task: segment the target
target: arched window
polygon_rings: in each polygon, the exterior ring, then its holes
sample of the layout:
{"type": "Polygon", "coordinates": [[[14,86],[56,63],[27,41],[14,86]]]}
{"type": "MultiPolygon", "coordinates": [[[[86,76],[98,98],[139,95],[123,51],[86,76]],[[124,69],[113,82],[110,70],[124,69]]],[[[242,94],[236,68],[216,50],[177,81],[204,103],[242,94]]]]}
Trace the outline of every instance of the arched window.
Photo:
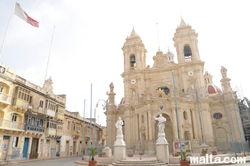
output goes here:
{"type": "Polygon", "coordinates": [[[184,47],[184,55],[185,57],[189,57],[192,56],[191,48],[187,45],[185,46],[184,47]]]}
{"type": "Polygon", "coordinates": [[[132,54],[130,57],[130,63],[131,67],[135,67],[136,62],[135,57],[136,56],[132,54]]]}

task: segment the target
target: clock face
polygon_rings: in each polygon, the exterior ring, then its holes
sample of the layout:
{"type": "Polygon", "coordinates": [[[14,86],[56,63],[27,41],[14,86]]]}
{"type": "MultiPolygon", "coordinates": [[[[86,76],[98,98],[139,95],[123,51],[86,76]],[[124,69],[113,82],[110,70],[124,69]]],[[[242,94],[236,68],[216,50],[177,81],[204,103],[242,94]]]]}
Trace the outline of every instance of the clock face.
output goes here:
{"type": "Polygon", "coordinates": [[[194,72],[193,71],[189,71],[188,74],[189,76],[193,76],[194,74],[194,72]]]}
{"type": "Polygon", "coordinates": [[[131,84],[135,84],[136,82],[135,78],[134,80],[133,78],[131,81],[131,84]]]}

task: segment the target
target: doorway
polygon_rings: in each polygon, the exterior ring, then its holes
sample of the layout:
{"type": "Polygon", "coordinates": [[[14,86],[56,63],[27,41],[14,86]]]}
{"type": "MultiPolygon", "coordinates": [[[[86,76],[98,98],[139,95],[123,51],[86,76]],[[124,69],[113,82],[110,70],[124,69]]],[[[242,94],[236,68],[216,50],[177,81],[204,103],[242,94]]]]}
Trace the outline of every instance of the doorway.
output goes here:
{"type": "Polygon", "coordinates": [[[23,148],[23,153],[21,154],[23,154],[22,158],[27,158],[28,154],[28,148],[29,142],[29,138],[25,138],[23,148]]]}
{"type": "Polygon", "coordinates": [[[2,154],[0,158],[3,159],[5,159],[7,157],[9,144],[10,140],[10,136],[5,136],[4,134],[2,142],[2,147],[0,148],[1,150],[0,149],[1,154],[2,154]]]}
{"type": "Polygon", "coordinates": [[[66,141],[66,156],[69,156],[69,141],[66,141]]]}
{"type": "Polygon", "coordinates": [[[38,145],[39,139],[37,138],[33,138],[32,140],[31,151],[30,155],[30,159],[33,159],[38,157],[38,145]]]}

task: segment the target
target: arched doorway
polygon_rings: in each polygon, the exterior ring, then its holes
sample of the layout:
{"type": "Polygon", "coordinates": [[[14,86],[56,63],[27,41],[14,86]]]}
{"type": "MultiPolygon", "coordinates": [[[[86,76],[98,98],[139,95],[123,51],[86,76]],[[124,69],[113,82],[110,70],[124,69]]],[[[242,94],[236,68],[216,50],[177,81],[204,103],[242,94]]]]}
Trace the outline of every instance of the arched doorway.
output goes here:
{"type": "Polygon", "coordinates": [[[227,134],[225,130],[226,129],[221,128],[217,128],[215,131],[215,137],[217,149],[219,151],[227,151],[229,150],[229,146],[227,138],[227,134]]]}
{"type": "MultiPolygon", "coordinates": [[[[172,153],[173,151],[173,134],[172,123],[170,118],[169,115],[162,113],[162,116],[166,118],[165,128],[164,132],[165,130],[165,137],[168,143],[169,147],[169,153],[172,153]]],[[[157,127],[158,122],[156,122],[155,125],[155,141],[157,140],[158,136],[158,125],[157,127]]]]}

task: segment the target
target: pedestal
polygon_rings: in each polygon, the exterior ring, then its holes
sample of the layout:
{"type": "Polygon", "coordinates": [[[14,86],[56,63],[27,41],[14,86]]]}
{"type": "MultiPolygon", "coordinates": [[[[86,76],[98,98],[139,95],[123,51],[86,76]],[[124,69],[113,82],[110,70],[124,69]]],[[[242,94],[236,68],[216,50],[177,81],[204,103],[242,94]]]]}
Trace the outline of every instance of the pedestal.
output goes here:
{"type": "Polygon", "coordinates": [[[156,144],[156,147],[157,159],[163,161],[163,163],[169,163],[169,150],[168,143],[164,143],[166,144],[156,144]]]}
{"type": "Polygon", "coordinates": [[[111,149],[107,146],[104,148],[103,148],[102,152],[105,152],[105,155],[108,157],[112,156],[112,149],[111,149]]]}
{"type": "Polygon", "coordinates": [[[126,158],[126,145],[117,145],[115,146],[114,147],[114,161],[112,162],[120,161],[121,160],[125,160],[126,158]]]}
{"type": "Polygon", "coordinates": [[[158,138],[156,142],[156,144],[168,144],[168,143],[165,137],[165,133],[158,133],[158,138]]]}
{"type": "Polygon", "coordinates": [[[121,146],[126,146],[126,145],[123,139],[123,135],[119,135],[117,136],[116,137],[116,141],[114,142],[114,146],[118,145],[120,146],[123,145],[121,146]]]}
{"type": "Polygon", "coordinates": [[[123,135],[117,135],[116,137],[116,141],[114,143],[114,159],[113,163],[114,162],[122,160],[125,160],[126,158],[126,145],[123,139],[123,135]]]}

